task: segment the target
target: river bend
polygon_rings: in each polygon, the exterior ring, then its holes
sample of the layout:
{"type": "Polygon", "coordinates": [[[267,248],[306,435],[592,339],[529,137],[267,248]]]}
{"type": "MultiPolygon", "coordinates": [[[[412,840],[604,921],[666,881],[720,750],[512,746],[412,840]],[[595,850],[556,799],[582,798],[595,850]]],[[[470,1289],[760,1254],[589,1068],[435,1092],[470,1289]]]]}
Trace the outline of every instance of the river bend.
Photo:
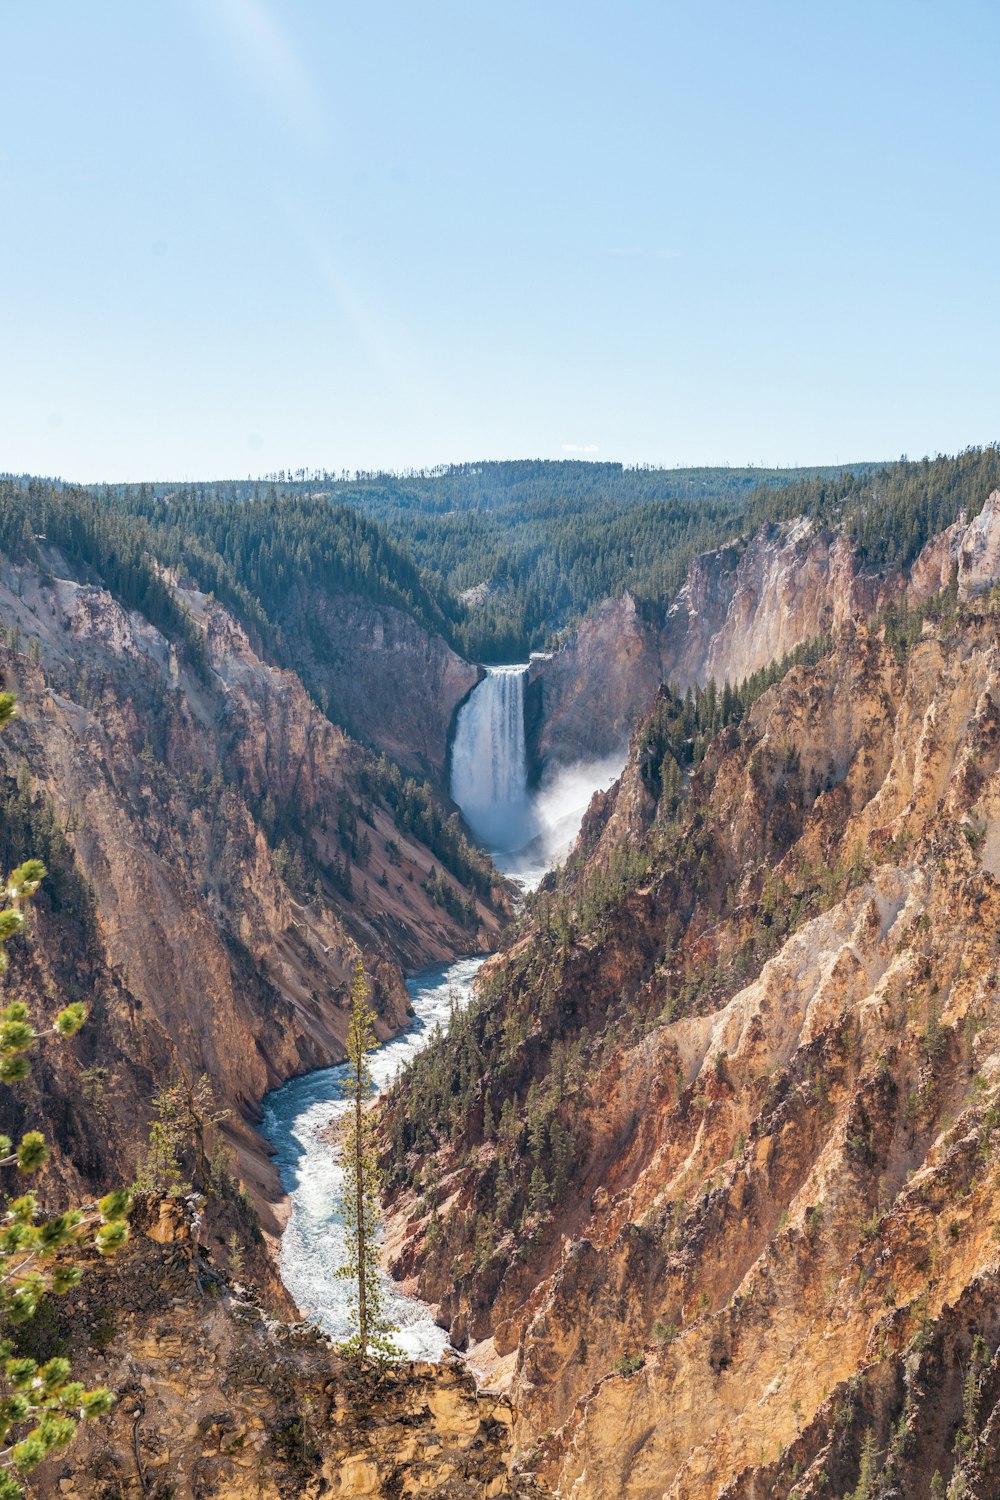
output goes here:
{"type": "MultiPolygon", "coordinates": [[[[264,1101],[263,1132],[272,1144],[283,1187],[291,1202],[291,1216],[282,1238],[280,1269],[284,1283],[303,1315],[316,1321],[337,1340],[350,1335],[348,1284],[335,1274],[346,1258],[344,1229],[339,1207],[343,1175],[337,1156],[327,1140],[329,1128],[349,1107],[344,1096],[346,1063],[295,1078],[270,1093],[264,1101]]],[[[406,982],[416,1017],[406,1029],[378,1048],[369,1061],[376,1090],[385,1090],[401,1069],[426,1044],[436,1025],[446,1026],[453,1006],[464,1007],[471,996],[472,981],[484,959],[475,957],[424,970],[406,982]]],[[[448,1335],[434,1323],[427,1304],[405,1295],[386,1277],[386,1310],[399,1329],[397,1341],[407,1357],[433,1360],[441,1357],[448,1335]]]]}

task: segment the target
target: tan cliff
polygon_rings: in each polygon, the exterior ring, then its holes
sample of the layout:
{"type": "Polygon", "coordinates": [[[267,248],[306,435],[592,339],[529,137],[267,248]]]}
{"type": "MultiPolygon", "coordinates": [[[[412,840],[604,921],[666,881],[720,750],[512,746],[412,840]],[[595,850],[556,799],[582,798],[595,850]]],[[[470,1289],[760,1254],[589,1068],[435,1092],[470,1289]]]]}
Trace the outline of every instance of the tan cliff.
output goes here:
{"type": "Polygon", "coordinates": [[[898,582],[863,574],[846,539],[799,519],[695,558],[677,595],[665,604],[662,619],[645,618],[631,595],[603,603],[592,619],[585,620],[561,650],[532,667],[538,725],[534,744],[539,760],[563,762],[606,755],[623,748],[662,680],[682,688],[709,681],[737,683],[805,641],[826,633],[854,617],[867,617],[899,591],[898,582]]]}
{"type": "Polygon", "coordinates": [[[0,613],[8,644],[0,649],[4,685],[19,695],[19,715],[0,742],[0,765],[10,799],[19,785],[32,819],[47,807],[94,906],[70,919],[43,889],[34,937],[5,983],[41,994],[86,999],[93,1014],[77,1043],[41,1074],[25,1112],[74,1121],[58,1141],[85,1178],[100,1183],[130,1172],[142,1150],[152,1093],[173,1078],[209,1075],[220,1106],[231,1109],[228,1131],[259,1204],[276,1187],[260,1143],[248,1126],[265,1091],[292,1074],[342,1057],[350,974],[360,954],[373,977],[380,1035],[389,1035],[405,1021],[409,1007],[400,966],[416,967],[493,944],[499,926],[495,912],[443,871],[431,850],[399,827],[385,798],[372,786],[362,750],[316,709],[294,672],[277,670],[254,653],[241,626],[217,604],[188,590],[183,600],[204,635],[207,665],[199,674],[141,615],[125,611],[104,589],[77,581],[56,555],[47,576],[6,566],[0,579],[0,613]],[[452,890],[461,922],[424,890],[432,873],[452,890]],[[97,1069],[100,1088],[86,1085],[85,1069],[97,1069]]]}
{"type": "Polygon", "coordinates": [[[32,1494],[80,1500],[130,1500],[153,1496],[175,1500],[272,1500],[328,1496],[392,1500],[418,1495],[428,1500],[537,1500],[544,1488],[515,1472],[511,1407],[505,1397],[482,1395],[460,1362],[379,1367],[345,1362],[314,1327],[282,1324],[264,1314],[252,1286],[226,1276],[201,1238],[186,1199],[166,1199],[137,1209],[130,1247],[109,1262],[89,1264],[80,1289],[54,1303],[46,1334],[69,1349],[81,1378],[108,1386],[118,1399],[110,1417],[83,1427],[69,1450],[31,1475],[32,1494]]]}
{"type": "Polygon", "coordinates": [[[712,588],[716,578],[700,558],[691,568],[687,581],[668,610],[663,633],[664,676],[684,688],[696,682],[739,682],[809,638],[825,634],[853,618],[872,614],[886,596],[882,580],[862,574],[846,537],[816,530],[808,521],[798,520],[776,535],[766,531],[754,537],[725,581],[721,600],[712,588]],[[715,617],[724,601],[726,614],[717,624],[715,617]]]}
{"type": "Polygon", "coordinates": [[[964,516],[926,544],[913,565],[908,582],[907,594],[910,602],[916,602],[947,587],[954,575],[961,598],[968,598],[991,586],[1000,576],[1000,491],[992,491],[979,514],[969,523],[964,516]]]}
{"type": "Polygon", "coordinates": [[[440,635],[433,634],[399,609],[348,595],[330,595],[313,589],[307,596],[291,595],[281,620],[288,655],[317,698],[326,702],[330,715],[360,741],[383,751],[445,792],[448,742],[455,711],[482,675],[481,669],[462,659],[440,635]]]}
{"type": "Polygon", "coordinates": [[[846,537],[799,518],[694,558],[684,583],[657,621],[648,607],[644,614],[630,594],[603,603],[552,656],[535,659],[530,672],[529,719],[532,752],[538,765],[599,758],[624,749],[631,732],[649,706],[659,682],[666,680],[682,688],[709,682],[737,684],[802,643],[840,628],[849,620],[868,619],[895,598],[915,603],[946,587],[955,569],[962,597],[976,593],[1000,577],[1000,492],[993,492],[971,523],[962,519],[926,544],[907,577],[865,570],[846,537]]]}
{"type": "Polygon", "coordinates": [[[935,1473],[959,1495],[994,1495],[1000,1463],[1000,1324],[996,1299],[1000,1266],[1000,627],[993,603],[973,601],[904,650],[851,625],[816,668],[797,667],[758,701],[739,730],[723,730],[694,774],[680,822],[666,822],[641,770],[642,733],[620,786],[594,810],[587,863],[538,905],[527,935],[483,971],[489,1001],[473,1022],[484,1080],[466,1124],[395,1204],[399,1264],[470,1342],[472,1361],[506,1381],[521,1415],[517,1435],[553,1487],[571,1500],[691,1500],[840,1497],[855,1490],[867,1444],[888,1494],[927,1500],[935,1473]],[[531,1162],[548,1171],[568,1134],[572,1153],[554,1201],[538,1210],[531,1162]],[[515,1205],[486,1233],[501,1166],[515,1205]],[[481,1099],[488,1089],[493,1127],[484,1133],[481,1099]],[[647,865],[633,858],[645,838],[647,865]]]}
{"type": "Polygon", "coordinates": [[[529,666],[525,703],[526,737],[530,761],[538,768],[609,756],[624,748],[639,713],[651,701],[664,675],[656,627],[643,619],[634,596],[626,594],[619,599],[604,601],[593,614],[583,620],[560,650],[549,656],[535,655],[529,666]]]}

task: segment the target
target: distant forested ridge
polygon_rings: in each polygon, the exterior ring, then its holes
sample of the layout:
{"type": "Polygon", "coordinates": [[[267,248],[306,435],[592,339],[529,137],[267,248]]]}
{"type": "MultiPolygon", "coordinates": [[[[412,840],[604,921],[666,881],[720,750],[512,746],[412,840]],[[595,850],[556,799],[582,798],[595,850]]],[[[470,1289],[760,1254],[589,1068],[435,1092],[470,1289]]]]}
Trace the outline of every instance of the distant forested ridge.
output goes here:
{"type": "Polygon", "coordinates": [[[849,535],[864,567],[908,568],[925,542],[964,513],[977,515],[990,491],[1000,485],[1000,450],[994,445],[950,457],[791,470],[712,468],[665,470],[576,461],[464,464],[435,473],[409,476],[361,475],[331,485],[331,496],[363,508],[403,542],[444,591],[467,601],[456,632],[465,655],[493,661],[526,656],[606,597],[631,589],[649,611],[657,613],[681,585],[693,556],[774,523],[802,514],[849,535]]]}
{"type": "Polygon", "coordinates": [[[971,520],[1000,479],[1000,448],[970,448],[956,457],[795,470],[721,469],[663,470],[574,461],[464,464],[418,475],[284,473],[268,479],[177,485],[161,483],[81,488],[12,477],[0,482],[0,549],[26,548],[40,532],[72,551],[122,595],[196,652],[197,647],[151,560],[180,569],[234,610],[264,649],[282,658],[282,621],[296,595],[300,602],[315,590],[348,594],[401,610],[473,661],[517,660],[545,647],[603,599],[630,589],[653,616],[667,607],[695,555],[801,514],[850,536],[863,566],[880,570],[909,567],[925,542],[965,512],[971,520]]]}
{"type": "Polygon", "coordinates": [[[159,549],[235,607],[242,589],[244,612],[260,605],[272,625],[280,615],[284,595],[297,582],[344,588],[404,609],[425,626],[439,631],[466,659],[493,662],[526,658],[608,596],[630,589],[651,605],[677,590],[693,555],[741,534],[750,504],[767,509],[768,497],[789,484],[831,483],[855,476],[855,467],[782,470],[716,468],[665,470],[586,462],[521,461],[457,465],[429,473],[333,475],[287,472],[265,479],[194,485],[107,486],[92,491],[107,505],[157,527],[159,549]]]}
{"type": "Polygon", "coordinates": [[[452,600],[454,645],[469,659],[497,662],[520,659],[551,644],[553,635],[569,626],[601,600],[628,589],[651,601],[677,591],[691,557],[740,531],[742,513],[752,497],[798,481],[830,480],[848,471],[837,468],[786,470],[711,468],[683,469],[628,468],[614,463],[526,460],[455,465],[421,474],[360,474],[323,485],[331,499],[354,505],[380,522],[429,573],[439,594],[452,600]]]}

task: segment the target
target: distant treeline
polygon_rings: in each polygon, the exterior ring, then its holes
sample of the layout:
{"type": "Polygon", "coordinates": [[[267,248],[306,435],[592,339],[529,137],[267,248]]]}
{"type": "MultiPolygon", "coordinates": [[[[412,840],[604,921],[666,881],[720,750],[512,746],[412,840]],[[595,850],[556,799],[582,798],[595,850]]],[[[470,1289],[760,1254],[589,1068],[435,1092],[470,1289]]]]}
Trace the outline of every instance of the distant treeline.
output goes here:
{"type": "Polygon", "coordinates": [[[204,484],[75,487],[14,477],[0,481],[0,550],[24,553],[44,533],[197,656],[198,642],[154,562],[178,569],[234,609],[261,647],[288,663],[283,630],[317,592],[348,593],[404,611],[474,661],[514,660],[546,645],[604,598],[631,589],[649,616],[666,608],[694,555],[801,514],[848,534],[868,568],[906,568],[929,538],[965,512],[971,519],[1000,480],[1000,448],[970,448],[956,457],[800,470],[722,469],[655,470],[571,461],[465,464],[428,474],[250,480],[204,484]]]}
{"type": "Polygon", "coordinates": [[[185,569],[234,608],[273,646],[290,593],[297,588],[347,589],[380,603],[394,605],[441,634],[467,659],[494,662],[517,659],[545,646],[601,600],[628,587],[651,603],[677,590],[691,556],[739,533],[749,504],[793,482],[834,482],[854,469],[631,469],[615,464],[528,461],[457,465],[431,474],[297,477],[187,485],[103,486],[91,491],[104,505],[155,528],[157,555],[185,569]]]}
{"type": "Polygon", "coordinates": [[[842,469],[781,470],[713,468],[667,470],[578,461],[521,461],[456,465],[429,475],[369,475],[334,483],[329,494],[370,514],[406,547],[432,578],[438,595],[452,600],[453,636],[457,648],[469,658],[493,662],[521,659],[552,644],[552,638],[605,598],[629,588],[650,601],[675,592],[693,555],[739,532],[743,510],[758,493],[768,494],[792,481],[833,480],[842,469]]]}

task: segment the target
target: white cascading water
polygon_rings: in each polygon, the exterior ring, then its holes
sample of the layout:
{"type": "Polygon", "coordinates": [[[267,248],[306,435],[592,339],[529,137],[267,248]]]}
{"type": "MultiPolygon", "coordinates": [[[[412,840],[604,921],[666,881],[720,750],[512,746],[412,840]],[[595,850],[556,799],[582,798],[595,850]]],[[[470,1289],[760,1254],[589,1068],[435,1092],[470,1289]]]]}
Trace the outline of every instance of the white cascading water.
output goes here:
{"type": "MultiPolygon", "coordinates": [[[[459,713],[453,749],[451,791],[476,836],[495,853],[497,865],[530,890],[572,842],[593,790],[609,785],[621,769],[624,755],[609,761],[577,764],[552,772],[532,795],[528,794],[524,718],[525,666],[490,667],[459,713]]],[[[263,1130],[273,1144],[282,1182],[291,1204],[291,1218],[282,1238],[281,1265],[283,1280],[303,1313],[317,1321],[337,1339],[347,1338],[352,1328],[348,1287],[338,1274],[347,1254],[341,1207],[343,1173],[329,1133],[346,1111],[344,1064],[293,1079],[266,1097],[263,1130]]],[[[481,958],[474,957],[420,972],[407,981],[415,1017],[411,1026],[378,1049],[370,1064],[375,1087],[386,1088],[399,1069],[425,1045],[437,1025],[447,1024],[454,1009],[468,1004],[481,958]]],[[[397,1341],[408,1357],[438,1359],[448,1339],[425,1304],[386,1283],[388,1316],[398,1325],[397,1341]]]]}
{"type": "MultiPolygon", "coordinates": [[[[347,1339],[353,1330],[350,1286],[338,1274],[348,1255],[343,1213],[344,1174],[330,1135],[350,1107],[345,1095],[347,1063],[292,1079],[268,1095],[264,1102],[264,1132],[274,1148],[282,1183],[291,1203],[291,1215],[281,1241],[281,1276],[303,1315],[312,1318],[337,1340],[347,1339]]],[[[404,1031],[377,1049],[370,1060],[374,1087],[384,1090],[404,1065],[425,1045],[438,1026],[447,1026],[454,1008],[467,1005],[482,958],[473,957],[423,971],[407,981],[415,1018],[404,1031]]],[[[448,1340],[445,1332],[435,1324],[430,1308],[385,1279],[385,1310],[397,1329],[396,1342],[409,1358],[438,1359],[448,1340]]]]}
{"type": "Polygon", "coordinates": [[[487,667],[485,677],[472,692],[458,714],[452,753],[451,794],[478,840],[493,851],[508,852],[525,847],[535,832],[528,793],[524,717],[524,693],[527,665],[487,667]]]}

